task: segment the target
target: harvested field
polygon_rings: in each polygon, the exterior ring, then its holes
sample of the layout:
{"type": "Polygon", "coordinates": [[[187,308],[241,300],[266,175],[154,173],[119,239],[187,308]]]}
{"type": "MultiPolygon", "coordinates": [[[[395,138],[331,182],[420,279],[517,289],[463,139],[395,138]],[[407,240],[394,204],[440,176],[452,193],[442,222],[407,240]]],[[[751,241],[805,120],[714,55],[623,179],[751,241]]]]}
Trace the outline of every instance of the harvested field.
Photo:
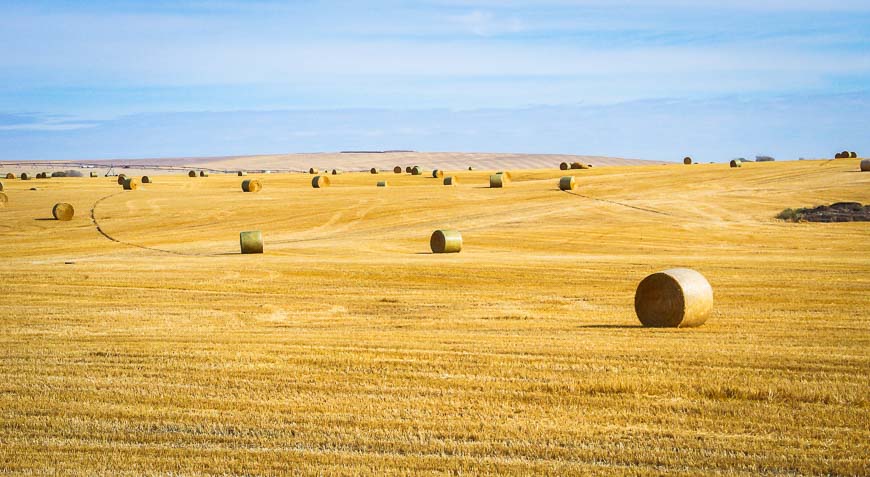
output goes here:
{"type": "Polygon", "coordinates": [[[850,201],[870,204],[870,174],[858,172],[859,160],[755,162],[737,172],[722,164],[594,167],[577,176],[577,190],[557,190],[559,157],[534,171],[501,164],[473,171],[410,157],[384,160],[446,169],[460,181],[454,188],[425,176],[392,175],[388,189],[374,188],[368,168],[336,178],[331,187],[313,189],[309,174],[271,174],[263,191],[242,200],[235,172],[192,181],[181,171],[127,194],[110,179],[57,178],[41,183],[39,193],[25,193],[27,182],[3,181],[10,202],[0,210],[0,277],[0,383],[0,469],[11,474],[335,474],[700,475],[870,474],[870,260],[865,251],[870,223],[789,223],[774,218],[783,208],[850,201]],[[707,322],[694,329],[643,328],[634,312],[637,283],[652,273],[679,267],[697,270],[711,283],[716,300],[707,322]],[[439,229],[462,231],[462,253],[430,254],[430,234],[439,229]],[[240,232],[257,230],[268,240],[265,254],[240,254],[240,232]],[[79,212],[72,222],[41,220],[56,202],[72,203],[79,212]],[[509,188],[489,189],[489,177],[501,167],[514,173],[509,188]]]}

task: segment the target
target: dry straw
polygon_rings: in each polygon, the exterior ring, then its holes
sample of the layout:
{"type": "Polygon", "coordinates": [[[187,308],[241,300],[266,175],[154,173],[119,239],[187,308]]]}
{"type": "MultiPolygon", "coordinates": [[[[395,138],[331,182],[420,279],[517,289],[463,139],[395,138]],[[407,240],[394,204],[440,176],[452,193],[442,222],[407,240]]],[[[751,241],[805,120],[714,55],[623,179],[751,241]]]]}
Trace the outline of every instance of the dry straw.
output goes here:
{"type": "Polygon", "coordinates": [[[430,247],[433,253],[457,253],[461,251],[462,247],[462,237],[460,232],[455,230],[437,230],[430,236],[430,247]]]}
{"type": "Polygon", "coordinates": [[[731,160],[729,164],[731,168],[737,168],[742,167],[742,161],[735,160],[731,160]]]}
{"type": "Polygon", "coordinates": [[[244,180],[241,185],[243,192],[256,192],[260,191],[262,187],[260,182],[257,180],[244,180]]]}
{"type": "Polygon", "coordinates": [[[388,182],[386,181],[380,181],[378,182],[377,183],[377,187],[386,187],[388,186],[388,182]]]}
{"type": "Polygon", "coordinates": [[[691,165],[693,161],[692,162],[692,158],[687,156],[683,160],[683,164],[686,165],[691,165]]]}
{"type": "Polygon", "coordinates": [[[263,240],[261,231],[244,231],[240,233],[240,248],[242,254],[259,254],[263,253],[263,240]]]}
{"type": "Polygon", "coordinates": [[[567,191],[574,190],[576,186],[576,181],[574,176],[565,176],[560,178],[559,185],[559,189],[563,191],[567,191]]]}
{"type": "MultiPolygon", "coordinates": [[[[866,172],[870,172],[870,159],[863,159],[860,164],[860,170],[866,172]]],[[[0,190],[2,190],[2,187],[0,187],[0,190]]]]}
{"type": "MultiPolygon", "coordinates": [[[[5,206],[8,202],[8,197],[5,193],[1,192],[0,193],[0,207],[5,207],[5,206]]],[[[0,187],[0,190],[2,190],[2,187],[0,187]]]]}
{"type": "Polygon", "coordinates": [[[508,182],[507,177],[502,174],[495,174],[490,176],[490,188],[503,188],[508,182]]]}
{"type": "Polygon", "coordinates": [[[7,179],[15,179],[16,177],[14,173],[7,173],[5,177],[7,179]]]}
{"type": "Polygon", "coordinates": [[[401,166],[396,166],[393,168],[393,172],[396,174],[400,174],[404,171],[403,170],[401,166]]]}
{"type": "Polygon", "coordinates": [[[312,178],[312,188],[322,188],[326,187],[330,185],[330,180],[328,176],[323,175],[323,176],[319,175],[312,178]]]}
{"type": "Polygon", "coordinates": [[[422,175],[423,171],[421,167],[419,166],[414,166],[411,171],[411,174],[414,175],[422,175]]]}
{"type": "Polygon", "coordinates": [[[448,186],[454,186],[458,184],[458,177],[453,176],[449,176],[443,179],[443,185],[448,186]]]}
{"type": "Polygon", "coordinates": [[[197,175],[196,171],[192,170],[188,173],[189,178],[190,177],[193,178],[197,177],[197,175]]]}
{"type": "Polygon", "coordinates": [[[635,298],[635,311],[642,324],[649,327],[692,327],[702,325],[710,316],[713,305],[713,290],[706,278],[694,269],[676,268],[649,275],[641,281],[637,288],[635,298]]]}
{"type": "Polygon", "coordinates": [[[560,165],[560,170],[567,170],[572,166],[566,162],[561,162],[560,165]]]}
{"type": "Polygon", "coordinates": [[[241,170],[237,172],[237,176],[246,176],[249,174],[245,171],[241,171],[241,170]]]}
{"type": "Polygon", "coordinates": [[[124,180],[123,185],[123,189],[126,190],[134,190],[138,189],[139,183],[135,178],[128,178],[124,180]]]}
{"type": "Polygon", "coordinates": [[[200,177],[207,177],[210,175],[205,171],[200,171],[199,174],[200,177]]]}
{"type": "Polygon", "coordinates": [[[53,206],[52,211],[52,216],[57,220],[64,221],[68,221],[72,219],[75,213],[74,208],[71,204],[67,203],[58,203],[53,206]]]}
{"type": "Polygon", "coordinates": [[[144,176],[140,179],[143,184],[152,183],[152,181],[149,176],[144,176]]]}
{"type": "Polygon", "coordinates": [[[432,177],[435,178],[443,178],[444,176],[444,171],[436,169],[432,171],[432,177]]]}
{"type": "Polygon", "coordinates": [[[370,173],[373,174],[379,174],[380,170],[377,168],[374,167],[370,169],[370,173]]]}

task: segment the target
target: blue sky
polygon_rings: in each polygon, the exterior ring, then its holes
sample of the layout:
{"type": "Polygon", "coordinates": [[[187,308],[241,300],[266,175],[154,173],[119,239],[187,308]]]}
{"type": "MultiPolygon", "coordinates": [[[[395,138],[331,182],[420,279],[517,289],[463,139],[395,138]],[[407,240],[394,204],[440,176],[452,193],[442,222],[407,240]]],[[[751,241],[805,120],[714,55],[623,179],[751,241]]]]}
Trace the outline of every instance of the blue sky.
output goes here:
{"type": "Polygon", "coordinates": [[[824,157],[842,149],[870,151],[870,1],[851,1],[563,0],[308,1],[4,1],[0,0],[0,159],[67,159],[247,154],[358,149],[397,149],[590,154],[676,160],[687,154],[715,161],[764,153],[781,158],[824,157]]]}

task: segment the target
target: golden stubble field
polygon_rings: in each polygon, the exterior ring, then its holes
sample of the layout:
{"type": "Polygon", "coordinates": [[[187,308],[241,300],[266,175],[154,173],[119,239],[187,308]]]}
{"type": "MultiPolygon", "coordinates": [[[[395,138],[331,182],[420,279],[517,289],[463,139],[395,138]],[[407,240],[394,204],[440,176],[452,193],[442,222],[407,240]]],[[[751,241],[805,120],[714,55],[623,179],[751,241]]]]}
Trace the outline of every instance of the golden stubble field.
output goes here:
{"type": "Polygon", "coordinates": [[[572,194],[557,190],[558,170],[516,171],[508,189],[487,189],[487,172],[456,172],[462,185],[445,188],[439,179],[391,174],[334,175],[331,188],[312,190],[309,175],[262,175],[263,191],[243,194],[237,176],[159,176],[136,191],[122,191],[113,178],[1,180],[10,199],[0,216],[0,472],[70,474],[483,474],[870,474],[870,223],[792,224],[772,219],[781,209],[842,201],[870,202],[870,173],[859,173],[856,160],[725,165],[603,167],[575,172],[579,187],[572,194]],[[716,302],[712,319],[697,329],[644,329],[632,311],[635,286],[646,274],[677,266],[699,269],[714,286],[716,302]],[[461,254],[430,255],[427,238],[437,228],[461,229],[465,245],[461,254]],[[264,255],[239,255],[238,232],[262,229],[266,250],[264,255]],[[77,216],[70,222],[49,221],[54,202],[72,202],[77,216]]]}

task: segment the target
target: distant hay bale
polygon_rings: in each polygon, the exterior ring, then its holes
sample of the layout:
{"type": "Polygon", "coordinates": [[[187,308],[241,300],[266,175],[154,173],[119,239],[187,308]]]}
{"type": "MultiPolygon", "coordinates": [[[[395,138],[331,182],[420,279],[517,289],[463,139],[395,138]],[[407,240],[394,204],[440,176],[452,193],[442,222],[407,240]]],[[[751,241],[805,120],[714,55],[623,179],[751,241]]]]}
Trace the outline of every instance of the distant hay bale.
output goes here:
{"type": "Polygon", "coordinates": [[[14,173],[7,173],[5,176],[6,179],[15,179],[16,177],[14,173]]]}
{"type": "Polygon", "coordinates": [[[260,182],[257,180],[244,180],[241,185],[243,192],[256,192],[260,191],[262,187],[260,182]]]}
{"type": "Polygon", "coordinates": [[[90,172],[89,176],[92,178],[94,178],[98,177],[98,174],[95,172],[90,172]]]}
{"type": "Polygon", "coordinates": [[[570,165],[570,169],[586,169],[589,167],[585,164],[583,164],[579,162],[572,162],[570,165]]]}
{"type": "Polygon", "coordinates": [[[208,172],[200,170],[199,175],[201,177],[207,177],[209,176],[208,172]]]}
{"type": "Polygon", "coordinates": [[[834,158],[836,159],[840,159],[844,158],[843,153],[841,152],[836,152],[834,158]]]}
{"type": "Polygon", "coordinates": [[[649,327],[691,327],[703,325],[711,313],[713,305],[713,290],[706,278],[694,269],[676,268],[649,275],[641,281],[637,288],[635,298],[635,311],[642,324],[649,327]]]}
{"type": "Polygon", "coordinates": [[[683,160],[683,164],[686,165],[691,165],[693,161],[692,162],[692,158],[687,156],[683,160]]]}
{"type": "Polygon", "coordinates": [[[565,162],[561,162],[560,165],[560,170],[568,170],[571,166],[569,163],[565,162]]]}
{"type": "Polygon", "coordinates": [[[462,247],[462,237],[460,232],[455,230],[437,230],[430,236],[430,247],[433,253],[457,253],[461,251],[462,247]]]}
{"type": "Polygon", "coordinates": [[[490,176],[490,188],[503,188],[508,182],[507,176],[500,174],[495,174],[490,176]]]}
{"type": "Polygon", "coordinates": [[[333,169],[331,173],[333,174],[331,175],[338,175],[343,173],[343,170],[339,169],[333,169]]]}
{"type": "Polygon", "coordinates": [[[443,185],[448,186],[454,186],[458,184],[458,177],[453,176],[449,176],[443,179],[443,185]]]}
{"type": "Polygon", "coordinates": [[[742,167],[742,161],[736,160],[731,160],[729,164],[731,168],[737,168],[742,167]]]}
{"type": "Polygon", "coordinates": [[[388,182],[386,181],[378,181],[377,183],[377,187],[386,187],[388,186],[388,182]]]}
{"type": "Polygon", "coordinates": [[[858,156],[856,152],[853,151],[849,153],[849,157],[852,158],[857,158],[858,156]]]}
{"type": "MultiPolygon", "coordinates": [[[[8,202],[8,197],[5,193],[1,192],[0,193],[0,207],[5,207],[8,202]]],[[[0,187],[0,190],[2,190],[2,187],[0,187]]]]}
{"type": "MultiPolygon", "coordinates": [[[[870,159],[863,159],[860,164],[860,171],[862,171],[866,172],[870,171],[870,159]]],[[[0,190],[2,190],[2,187],[0,187],[0,190]]]]}
{"type": "Polygon", "coordinates": [[[116,180],[118,184],[119,185],[123,185],[125,180],[127,179],[127,176],[126,175],[122,173],[117,176],[116,180]]]}
{"type": "Polygon", "coordinates": [[[326,187],[330,185],[330,180],[328,176],[324,175],[318,175],[313,178],[311,183],[313,188],[322,188],[326,187]]]}
{"type": "Polygon", "coordinates": [[[43,173],[37,173],[35,177],[37,179],[42,179],[43,177],[43,173]]]}
{"type": "Polygon", "coordinates": [[[29,180],[32,178],[27,174],[29,173],[23,172],[25,173],[21,173],[20,178],[22,180],[29,180]]]}
{"type": "Polygon", "coordinates": [[[72,219],[75,213],[74,208],[71,204],[67,203],[58,203],[53,206],[52,211],[52,215],[56,220],[63,221],[68,221],[72,219]]]}
{"type": "Polygon", "coordinates": [[[261,231],[244,231],[240,233],[240,248],[242,254],[263,254],[263,240],[261,231]]]}
{"type": "Polygon", "coordinates": [[[396,174],[400,174],[404,171],[403,170],[401,166],[396,166],[393,168],[393,172],[396,174]]]}
{"type": "Polygon", "coordinates": [[[196,171],[192,170],[188,172],[188,177],[194,178],[198,176],[197,175],[196,171]]]}
{"type": "Polygon", "coordinates": [[[414,166],[411,171],[411,174],[414,175],[422,175],[423,171],[421,167],[419,166],[414,166]]]}
{"type": "Polygon", "coordinates": [[[246,176],[248,175],[247,171],[245,171],[239,170],[241,171],[237,171],[237,176],[246,176]]]}
{"type": "Polygon", "coordinates": [[[152,183],[152,181],[149,176],[143,176],[141,179],[141,183],[145,184],[150,183],[152,183]]]}
{"type": "Polygon", "coordinates": [[[137,190],[139,185],[139,181],[137,179],[133,178],[128,178],[124,180],[123,185],[123,189],[126,190],[137,190]]]}
{"type": "Polygon", "coordinates": [[[316,168],[312,167],[310,167],[308,172],[313,175],[315,174],[319,174],[320,170],[316,168]]]}
{"type": "Polygon", "coordinates": [[[435,178],[443,178],[444,176],[444,171],[437,169],[436,169],[432,171],[432,177],[435,178]]]}
{"type": "Polygon", "coordinates": [[[373,174],[379,174],[380,170],[377,168],[374,167],[370,169],[370,173],[373,174]]]}
{"type": "Polygon", "coordinates": [[[563,191],[567,191],[574,190],[576,186],[576,181],[574,176],[565,176],[560,178],[559,185],[559,189],[563,191]]]}
{"type": "Polygon", "coordinates": [[[851,158],[851,155],[849,151],[845,151],[845,150],[841,152],[841,157],[844,158],[851,158]]]}
{"type": "Polygon", "coordinates": [[[405,171],[407,173],[411,173],[413,168],[412,166],[406,166],[405,171]]]}
{"type": "Polygon", "coordinates": [[[474,166],[469,166],[468,169],[468,171],[472,171],[474,170],[473,167],[474,166]]]}
{"type": "Polygon", "coordinates": [[[593,166],[593,164],[586,164],[587,168],[592,168],[593,166]]]}

